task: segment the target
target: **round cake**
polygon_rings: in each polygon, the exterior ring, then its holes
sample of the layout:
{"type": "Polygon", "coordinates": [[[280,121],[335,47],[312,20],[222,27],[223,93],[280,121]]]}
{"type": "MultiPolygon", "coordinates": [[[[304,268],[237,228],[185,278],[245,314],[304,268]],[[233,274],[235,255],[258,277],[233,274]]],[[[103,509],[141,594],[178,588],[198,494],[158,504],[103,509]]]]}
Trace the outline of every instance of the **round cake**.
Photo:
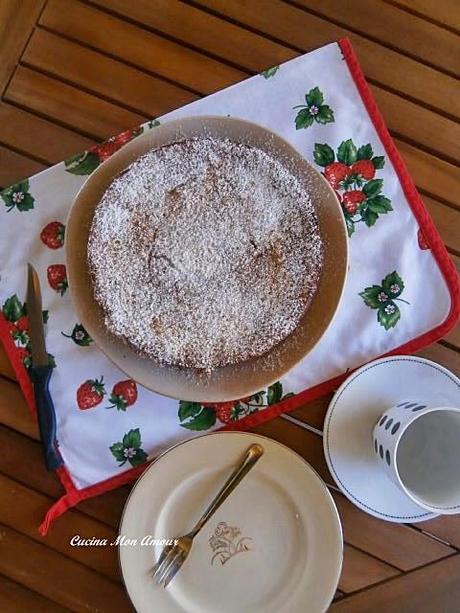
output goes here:
{"type": "Polygon", "coordinates": [[[323,245],[315,212],[308,192],[288,167],[259,148],[226,140],[203,136],[182,141],[150,151],[135,161],[110,183],[95,211],[88,240],[88,261],[96,300],[104,311],[106,328],[137,352],[163,364],[208,371],[226,365],[242,362],[265,353],[293,332],[307,309],[317,289],[323,261],[323,245]]]}

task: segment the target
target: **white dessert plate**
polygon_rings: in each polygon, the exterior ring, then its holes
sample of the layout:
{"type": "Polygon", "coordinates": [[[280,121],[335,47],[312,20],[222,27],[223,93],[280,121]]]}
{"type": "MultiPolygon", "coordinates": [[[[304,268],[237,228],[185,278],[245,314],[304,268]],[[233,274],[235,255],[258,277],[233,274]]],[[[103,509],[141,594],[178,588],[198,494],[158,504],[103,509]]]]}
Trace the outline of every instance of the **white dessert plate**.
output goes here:
{"type": "Polygon", "coordinates": [[[372,445],[372,433],[375,424],[384,411],[405,399],[423,398],[426,403],[433,403],[442,406],[460,406],[460,379],[445,368],[429,360],[414,356],[390,356],[370,363],[357,370],[342,384],[333,397],[326,415],[323,440],[325,456],[331,473],[342,492],[357,506],[364,511],[384,520],[403,523],[413,523],[437,517],[419,506],[397,486],[383,470],[372,445]]]}
{"type": "Polygon", "coordinates": [[[285,446],[268,438],[246,433],[228,433],[210,434],[181,443],[159,457],[138,481],[127,501],[119,533],[128,539],[137,539],[137,545],[123,545],[119,547],[121,569],[128,593],[138,613],[156,612],[167,613],[278,613],[283,610],[292,613],[317,613],[326,611],[335,593],[341,570],[343,547],[340,519],[333,500],[321,478],[302,458],[285,446]],[[264,455],[196,537],[191,551],[182,568],[166,589],[155,584],[149,573],[161,552],[161,546],[141,546],[142,539],[148,534],[156,538],[173,538],[190,530],[252,442],[259,442],[265,449],[264,455]]]}
{"type": "Polygon", "coordinates": [[[316,344],[330,325],[341,299],[347,271],[348,253],[348,240],[342,210],[333,190],[322,176],[285,140],[261,126],[238,119],[222,117],[193,117],[165,123],[135,138],[104,162],[90,175],[77,195],[68,218],[66,228],[66,256],[70,293],[80,320],[100,349],[122,370],[145,387],[164,395],[196,401],[220,402],[248,396],[270,385],[299,362],[316,344]],[[290,335],[265,354],[238,364],[218,368],[205,376],[192,369],[160,365],[147,357],[141,356],[106,329],[103,311],[94,298],[91,278],[87,263],[87,250],[88,238],[95,209],[106,189],[116,176],[147,151],[204,134],[220,139],[226,139],[258,147],[283,162],[308,190],[317,214],[320,231],[325,245],[323,267],[316,294],[297,327],[290,335]]]}

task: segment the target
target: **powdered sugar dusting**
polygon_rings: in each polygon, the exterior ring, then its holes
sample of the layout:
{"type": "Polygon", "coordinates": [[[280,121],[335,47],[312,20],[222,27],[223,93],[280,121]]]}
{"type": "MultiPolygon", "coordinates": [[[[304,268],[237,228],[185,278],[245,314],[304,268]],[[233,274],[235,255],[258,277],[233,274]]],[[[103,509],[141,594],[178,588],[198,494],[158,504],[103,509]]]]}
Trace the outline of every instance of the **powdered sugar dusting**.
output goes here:
{"type": "Polygon", "coordinates": [[[323,260],[323,247],[314,210],[308,193],[287,167],[258,148],[210,137],[199,137],[152,150],[137,160],[112,182],[96,208],[88,244],[88,258],[96,299],[103,308],[108,329],[137,350],[161,363],[210,371],[219,366],[240,362],[264,353],[289,335],[298,324],[316,290],[323,260]]]}

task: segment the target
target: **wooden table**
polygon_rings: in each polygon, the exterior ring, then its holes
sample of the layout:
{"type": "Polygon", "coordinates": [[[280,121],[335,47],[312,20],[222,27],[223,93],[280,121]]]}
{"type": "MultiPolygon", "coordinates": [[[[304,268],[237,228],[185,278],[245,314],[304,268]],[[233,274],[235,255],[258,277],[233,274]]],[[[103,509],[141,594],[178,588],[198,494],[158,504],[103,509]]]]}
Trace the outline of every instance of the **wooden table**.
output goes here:
{"type": "MultiPolygon", "coordinates": [[[[458,169],[460,101],[458,79],[460,68],[460,4],[455,0],[230,0],[0,0],[0,185],[7,186],[105,138],[340,37],[350,37],[394,139],[457,266],[460,262],[460,186],[458,169]]],[[[70,548],[71,535],[114,537],[129,486],[85,502],[59,519],[44,540],[36,530],[47,508],[62,491],[56,477],[44,470],[37,431],[4,353],[0,352],[0,610],[5,611],[131,611],[121,581],[115,548],[70,548]]],[[[333,490],[344,523],[345,559],[339,589],[331,609],[335,612],[391,611],[452,612],[460,609],[460,517],[443,518],[416,525],[392,525],[365,515],[333,490]]],[[[291,418],[278,418],[256,430],[286,444],[312,463],[328,483],[333,483],[325,465],[320,438],[305,426],[322,427],[328,396],[294,412],[291,418]]],[[[460,373],[460,331],[458,327],[445,339],[419,353],[460,373]]]]}

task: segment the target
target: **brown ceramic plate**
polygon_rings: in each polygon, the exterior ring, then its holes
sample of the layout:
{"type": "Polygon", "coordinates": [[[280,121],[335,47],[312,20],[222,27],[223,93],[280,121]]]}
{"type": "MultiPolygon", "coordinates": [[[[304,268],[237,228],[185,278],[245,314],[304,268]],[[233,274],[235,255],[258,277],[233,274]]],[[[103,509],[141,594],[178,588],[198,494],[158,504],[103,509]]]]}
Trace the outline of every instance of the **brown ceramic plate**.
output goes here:
{"type": "Polygon", "coordinates": [[[273,383],[294,366],[315,346],[330,324],[337,309],[346,279],[348,256],[348,241],[343,215],[338,201],[332,189],[320,174],[286,141],[261,126],[237,119],[220,117],[193,117],[169,122],[157,127],[134,139],[113,155],[92,173],[76,196],[67,222],[66,237],[67,270],[71,295],[79,318],[100,349],[124,372],[145,387],[164,395],[195,401],[220,402],[247,396],[273,383]],[[290,168],[309,189],[316,210],[325,247],[324,264],[317,292],[298,326],[291,335],[275,346],[266,354],[239,364],[218,368],[208,375],[201,375],[190,369],[161,365],[146,357],[140,356],[106,329],[101,308],[95,300],[87,264],[87,243],[94,211],[104,192],[113,179],[137,158],[149,150],[205,133],[218,138],[225,138],[259,147],[288,164],[290,168]]]}

